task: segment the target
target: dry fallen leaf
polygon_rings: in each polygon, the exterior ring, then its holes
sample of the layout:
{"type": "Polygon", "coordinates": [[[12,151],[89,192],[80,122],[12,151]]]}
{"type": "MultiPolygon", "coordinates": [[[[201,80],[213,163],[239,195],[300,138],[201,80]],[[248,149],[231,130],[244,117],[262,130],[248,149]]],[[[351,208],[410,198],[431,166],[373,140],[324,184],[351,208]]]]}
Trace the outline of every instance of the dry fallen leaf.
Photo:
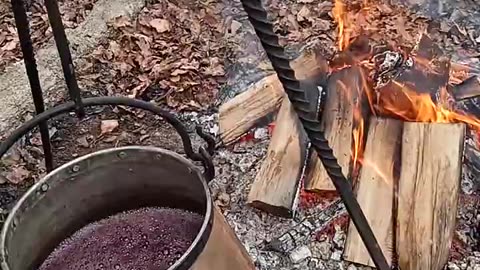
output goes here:
{"type": "Polygon", "coordinates": [[[377,9],[383,14],[387,15],[392,13],[393,11],[391,7],[387,4],[383,3],[384,4],[380,4],[376,5],[377,9]]]}
{"type": "Polygon", "coordinates": [[[397,25],[396,23],[398,33],[400,34],[405,41],[412,41],[413,39],[413,37],[406,31],[405,26],[405,20],[403,17],[399,16],[397,18],[397,25]]]}
{"type": "Polygon", "coordinates": [[[171,26],[169,21],[164,19],[152,19],[154,20],[150,21],[150,26],[152,26],[156,31],[160,33],[167,32],[171,30],[171,26]]]}
{"type": "Polygon", "coordinates": [[[235,20],[233,20],[232,19],[230,28],[231,30],[231,34],[234,35],[235,35],[240,28],[241,28],[242,24],[239,22],[235,20]]]}
{"type": "Polygon", "coordinates": [[[314,21],[313,25],[316,30],[322,31],[326,31],[331,29],[331,22],[327,20],[324,20],[319,18],[314,21]]]}
{"type": "Polygon", "coordinates": [[[310,14],[310,10],[305,4],[297,14],[297,20],[298,22],[302,22],[309,19],[310,14]]]}
{"type": "Polygon", "coordinates": [[[76,139],[76,142],[81,146],[85,148],[88,148],[89,146],[89,144],[86,136],[82,136],[82,137],[76,139]]]}
{"type": "Polygon", "coordinates": [[[22,182],[31,175],[30,174],[30,173],[25,167],[21,166],[16,166],[18,167],[13,167],[9,173],[7,173],[6,178],[9,182],[14,184],[18,184],[22,182]]]}
{"type": "Polygon", "coordinates": [[[101,135],[103,135],[109,133],[110,133],[116,129],[119,125],[118,120],[104,120],[102,121],[101,122],[101,135]]]}
{"type": "Polygon", "coordinates": [[[15,49],[16,47],[17,42],[16,44],[16,42],[12,40],[12,41],[6,43],[1,49],[1,50],[6,51],[10,51],[15,49]]]}
{"type": "Polygon", "coordinates": [[[120,16],[115,18],[113,23],[113,27],[118,29],[119,28],[127,26],[131,26],[130,19],[126,16],[120,16]]]}
{"type": "Polygon", "coordinates": [[[186,70],[181,69],[177,69],[171,73],[171,76],[176,77],[174,76],[182,75],[188,73],[188,71],[186,70]]]}

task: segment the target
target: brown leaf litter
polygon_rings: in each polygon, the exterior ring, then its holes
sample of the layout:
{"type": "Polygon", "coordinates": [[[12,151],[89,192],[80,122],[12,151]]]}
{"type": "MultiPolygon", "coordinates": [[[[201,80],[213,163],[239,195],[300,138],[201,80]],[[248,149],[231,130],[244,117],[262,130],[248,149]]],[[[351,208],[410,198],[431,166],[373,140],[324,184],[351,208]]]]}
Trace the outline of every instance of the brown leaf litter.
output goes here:
{"type": "MultiPolygon", "coordinates": [[[[346,17],[351,27],[349,29],[351,40],[361,36],[368,36],[372,43],[376,45],[387,43],[390,45],[412,47],[416,44],[418,36],[427,28],[427,19],[416,16],[411,10],[401,6],[395,6],[384,3],[371,1],[344,0],[347,11],[346,17]]],[[[268,7],[272,14],[275,20],[275,29],[278,34],[282,35],[284,44],[304,44],[316,40],[324,44],[326,49],[332,51],[337,45],[337,24],[335,23],[332,11],[334,3],[330,1],[309,0],[289,1],[272,0],[268,7]]]]}
{"type": "Polygon", "coordinates": [[[112,119],[114,120],[105,120],[101,121],[101,125],[100,127],[101,131],[101,135],[107,134],[113,132],[119,125],[119,124],[118,120],[112,119]]]}
{"type": "MultiPolygon", "coordinates": [[[[0,71],[4,69],[8,64],[18,61],[22,58],[17,32],[15,25],[12,11],[10,1],[3,1],[0,5],[0,71]]],[[[49,23],[46,9],[42,0],[31,0],[27,1],[27,8],[30,25],[30,30],[35,50],[41,48],[53,35],[49,23]]],[[[65,28],[74,28],[84,21],[89,12],[93,7],[96,0],[59,0],[59,7],[65,28]]]]}
{"type": "Polygon", "coordinates": [[[215,4],[211,2],[207,5],[196,3],[189,3],[177,4],[173,1],[162,0],[144,8],[136,19],[131,20],[125,17],[118,17],[110,25],[112,31],[109,39],[101,44],[93,53],[89,60],[90,64],[81,72],[81,76],[87,84],[95,85],[99,83],[106,86],[108,95],[123,95],[162,103],[177,109],[200,109],[212,105],[216,99],[220,84],[225,73],[223,60],[226,50],[221,19],[215,4]],[[90,76],[96,73],[102,76],[90,76]]]}

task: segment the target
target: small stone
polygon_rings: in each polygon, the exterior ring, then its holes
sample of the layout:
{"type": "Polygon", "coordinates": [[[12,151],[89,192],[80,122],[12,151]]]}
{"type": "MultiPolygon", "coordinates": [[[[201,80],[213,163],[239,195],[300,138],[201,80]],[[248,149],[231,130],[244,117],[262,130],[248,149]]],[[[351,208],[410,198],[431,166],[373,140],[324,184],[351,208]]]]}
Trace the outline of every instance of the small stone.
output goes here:
{"type": "Polygon", "coordinates": [[[229,205],[230,201],[230,197],[227,193],[223,192],[220,192],[217,197],[217,200],[215,202],[217,206],[223,207],[229,205]]]}
{"type": "Polygon", "coordinates": [[[335,234],[333,238],[333,243],[334,243],[336,247],[343,248],[345,240],[346,240],[346,236],[342,229],[336,226],[335,228],[336,230],[335,234]]]}
{"type": "Polygon", "coordinates": [[[217,136],[219,133],[219,125],[215,124],[213,126],[209,128],[209,133],[215,136],[217,136]]]}
{"type": "Polygon", "coordinates": [[[313,242],[312,250],[314,257],[317,257],[323,260],[327,260],[330,258],[331,254],[331,244],[327,241],[323,241],[321,242],[313,242]]]}
{"type": "Polygon", "coordinates": [[[447,266],[447,270],[460,270],[460,267],[459,267],[455,264],[451,262],[449,262],[447,266]]]}
{"type": "Polygon", "coordinates": [[[76,140],[79,145],[85,148],[88,148],[89,146],[89,144],[86,136],[83,136],[81,137],[76,140]]]}
{"type": "Polygon", "coordinates": [[[306,259],[307,258],[312,257],[312,254],[310,250],[307,246],[301,246],[292,251],[289,256],[292,262],[294,263],[298,263],[306,259]]]}
{"type": "Polygon", "coordinates": [[[105,120],[101,121],[101,125],[100,127],[101,131],[101,135],[102,135],[113,132],[119,125],[119,124],[118,120],[114,119],[110,120],[105,120]]]}
{"type": "Polygon", "coordinates": [[[357,270],[357,267],[355,265],[351,264],[350,264],[347,269],[348,270],[357,270]]]}
{"type": "Polygon", "coordinates": [[[254,138],[258,140],[260,140],[264,139],[268,137],[268,129],[266,128],[257,128],[254,132],[254,138]]]}
{"type": "Polygon", "coordinates": [[[342,251],[338,250],[334,251],[331,255],[330,259],[336,261],[341,261],[342,251]]]}

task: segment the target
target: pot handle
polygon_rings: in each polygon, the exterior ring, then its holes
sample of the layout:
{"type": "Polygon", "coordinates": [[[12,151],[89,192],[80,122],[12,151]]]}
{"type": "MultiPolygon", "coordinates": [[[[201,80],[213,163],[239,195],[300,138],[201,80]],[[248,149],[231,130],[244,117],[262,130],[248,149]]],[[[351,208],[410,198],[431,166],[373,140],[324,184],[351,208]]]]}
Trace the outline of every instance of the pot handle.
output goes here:
{"type": "MultiPolygon", "coordinates": [[[[198,152],[194,152],[189,135],[184,125],[171,113],[152,103],[136,99],[124,97],[94,97],[92,98],[85,98],[81,100],[85,107],[100,106],[110,105],[111,106],[125,106],[137,108],[149,111],[161,117],[174,128],[181,138],[186,156],[194,161],[201,161],[204,168],[204,176],[208,184],[214,178],[215,172],[212,158],[215,148],[215,139],[211,136],[205,133],[200,126],[196,126],[196,132],[202,139],[206,141],[206,147],[203,146],[199,147],[198,152]]],[[[41,123],[45,122],[50,119],[64,113],[70,112],[75,110],[76,106],[74,102],[68,102],[56,106],[39,114],[19,127],[8,137],[0,144],[0,160],[4,155],[18,140],[36,127],[41,123]]]]}

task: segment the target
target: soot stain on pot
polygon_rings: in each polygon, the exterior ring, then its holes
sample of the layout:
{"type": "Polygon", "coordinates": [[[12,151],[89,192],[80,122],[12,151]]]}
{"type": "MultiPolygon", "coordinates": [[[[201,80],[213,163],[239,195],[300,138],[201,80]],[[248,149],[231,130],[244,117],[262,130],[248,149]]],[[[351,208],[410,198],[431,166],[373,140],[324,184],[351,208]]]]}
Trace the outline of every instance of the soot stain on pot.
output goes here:
{"type": "Polygon", "coordinates": [[[181,257],[192,243],[200,230],[203,222],[203,215],[179,209],[165,208],[154,208],[150,207],[124,212],[90,224],[82,228],[60,244],[43,263],[38,270],[88,270],[111,269],[166,270],[181,257]]]}

